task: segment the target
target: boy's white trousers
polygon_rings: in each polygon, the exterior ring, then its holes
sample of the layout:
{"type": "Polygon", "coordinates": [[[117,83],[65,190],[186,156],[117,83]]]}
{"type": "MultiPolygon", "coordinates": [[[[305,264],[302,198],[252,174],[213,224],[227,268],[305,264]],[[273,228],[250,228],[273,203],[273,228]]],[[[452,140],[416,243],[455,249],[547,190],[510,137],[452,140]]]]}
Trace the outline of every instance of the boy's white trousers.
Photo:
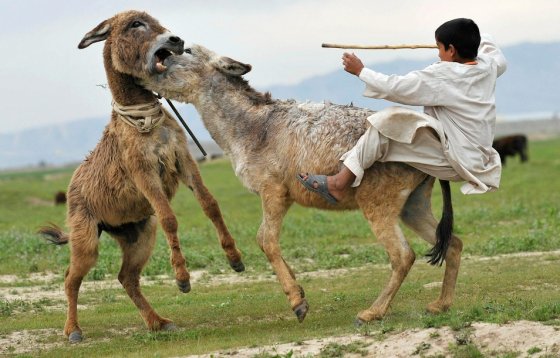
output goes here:
{"type": "Polygon", "coordinates": [[[404,162],[436,178],[453,181],[461,181],[462,179],[452,167],[443,152],[443,149],[440,141],[436,135],[434,130],[428,127],[418,128],[412,143],[403,143],[387,138],[374,127],[370,125],[366,132],[362,135],[355,146],[349,151],[344,154],[340,159],[349,170],[357,176],[352,186],[356,186],[360,185],[365,170],[371,166],[377,161],[384,162],[389,162],[393,161],[404,162]]]}

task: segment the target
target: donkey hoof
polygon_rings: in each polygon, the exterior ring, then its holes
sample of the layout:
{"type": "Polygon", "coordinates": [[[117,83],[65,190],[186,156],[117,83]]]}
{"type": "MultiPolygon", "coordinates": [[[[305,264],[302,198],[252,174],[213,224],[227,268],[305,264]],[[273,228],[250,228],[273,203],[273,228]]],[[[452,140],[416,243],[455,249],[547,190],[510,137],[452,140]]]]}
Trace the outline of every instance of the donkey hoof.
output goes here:
{"type": "Polygon", "coordinates": [[[241,272],[245,271],[245,267],[242,261],[238,261],[236,262],[230,261],[229,263],[231,268],[236,272],[241,272]]]}
{"type": "Polygon", "coordinates": [[[72,344],[81,342],[83,338],[81,332],[77,331],[74,331],[68,335],[69,343],[71,343],[72,344]]]}
{"type": "Polygon", "coordinates": [[[354,324],[356,328],[360,328],[362,326],[367,322],[357,317],[354,322],[354,324]]]}
{"type": "Polygon", "coordinates": [[[181,292],[186,293],[190,292],[191,288],[190,281],[182,281],[176,280],[177,284],[181,292]]]}
{"type": "Polygon", "coordinates": [[[161,327],[162,332],[163,331],[175,331],[177,330],[177,326],[172,322],[169,322],[165,324],[161,327]]]}
{"type": "Polygon", "coordinates": [[[293,310],[297,317],[299,322],[302,323],[305,318],[309,308],[309,306],[305,299],[302,303],[301,303],[293,309],[293,310]]]}

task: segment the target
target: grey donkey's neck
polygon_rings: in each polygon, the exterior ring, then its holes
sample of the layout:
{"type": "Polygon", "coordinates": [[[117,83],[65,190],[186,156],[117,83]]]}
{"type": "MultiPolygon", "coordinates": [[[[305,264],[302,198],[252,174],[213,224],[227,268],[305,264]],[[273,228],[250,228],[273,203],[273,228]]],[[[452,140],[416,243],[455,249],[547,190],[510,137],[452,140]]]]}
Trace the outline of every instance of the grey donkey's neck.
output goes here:
{"type": "Polygon", "coordinates": [[[242,146],[246,151],[262,145],[266,138],[268,123],[274,101],[267,95],[262,94],[252,89],[246,83],[230,79],[217,73],[204,80],[197,94],[193,99],[193,103],[212,137],[221,148],[230,153],[236,151],[236,147],[242,146]]]}

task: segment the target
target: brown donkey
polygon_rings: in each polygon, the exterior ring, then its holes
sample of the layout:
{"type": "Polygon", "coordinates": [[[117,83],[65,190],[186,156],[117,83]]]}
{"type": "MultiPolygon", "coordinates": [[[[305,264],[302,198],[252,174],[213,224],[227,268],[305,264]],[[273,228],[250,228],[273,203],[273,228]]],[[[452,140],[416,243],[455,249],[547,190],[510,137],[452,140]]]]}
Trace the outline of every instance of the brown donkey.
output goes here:
{"type": "Polygon", "coordinates": [[[430,253],[432,264],[447,261],[441,296],[427,307],[430,312],[440,312],[448,309],[452,303],[463,243],[451,233],[452,213],[448,182],[442,182],[444,197],[444,216],[439,226],[431,211],[431,193],[435,179],[407,165],[400,163],[378,163],[368,169],[360,187],[347,189],[346,197],[335,205],[328,204],[325,200],[305,189],[296,179],[296,174],[305,171],[332,174],[339,170],[339,157],[355,144],[367,125],[367,118],[371,111],[351,106],[274,100],[269,95],[254,91],[241,76],[250,71],[251,66],[217,55],[200,45],[185,49],[185,55],[167,57],[164,62],[168,70],[140,81],[147,87],[171,98],[194,105],[215,141],[231,158],[236,174],[248,189],[260,195],[262,201],[263,217],[257,236],[258,243],[270,262],[295,313],[301,322],[309,309],[302,288],[297,284],[294,273],[282,256],[279,241],[282,221],[290,206],[295,203],[305,206],[331,210],[361,209],[374,233],[387,251],[392,269],[389,281],[371,307],[358,314],[358,322],[381,319],[415,260],[415,254],[408,244],[398,224],[400,219],[434,247],[430,253]]]}
{"type": "Polygon", "coordinates": [[[180,181],[191,189],[206,215],[212,220],[231,267],[237,271],[244,271],[240,254],[223,220],[218,204],[204,185],[196,163],[188,151],[185,133],[162,107],[153,93],[136,84],[138,80],[166,71],[162,61],[173,53],[183,53],[184,42],[161,26],[156,19],[143,12],[127,11],[105,20],[84,36],[78,47],[82,49],[96,42],[106,40],[103,53],[105,68],[114,103],[111,119],[95,149],[75,171],[68,188],[67,225],[71,231],[67,235],[55,226],[41,228],[40,232],[56,244],[70,243],[71,257],[65,280],[65,290],[68,302],[68,312],[64,332],[72,343],[82,340],[82,332],[77,319],[77,306],[78,292],[83,278],[97,261],[100,233],[105,231],[117,240],[124,254],[118,278],[150,329],[157,330],[175,328],[170,320],[160,317],[151,307],[139,289],[139,275],[150,256],[155,243],[157,222],[161,224],[171,250],[171,260],[178,286],[183,293],[190,290],[190,278],[177,236],[178,223],[170,204],[180,181]]]}

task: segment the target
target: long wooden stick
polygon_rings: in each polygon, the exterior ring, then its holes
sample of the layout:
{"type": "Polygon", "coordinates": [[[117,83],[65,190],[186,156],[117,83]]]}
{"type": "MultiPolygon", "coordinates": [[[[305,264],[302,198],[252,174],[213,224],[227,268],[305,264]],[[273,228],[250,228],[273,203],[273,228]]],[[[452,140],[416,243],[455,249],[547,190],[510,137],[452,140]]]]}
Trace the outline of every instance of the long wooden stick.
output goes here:
{"type": "Polygon", "coordinates": [[[322,46],[324,48],[331,48],[354,49],[408,49],[431,48],[437,48],[437,45],[427,44],[414,44],[392,45],[377,45],[373,46],[365,45],[355,45],[339,44],[335,44],[323,43],[322,46]]]}

